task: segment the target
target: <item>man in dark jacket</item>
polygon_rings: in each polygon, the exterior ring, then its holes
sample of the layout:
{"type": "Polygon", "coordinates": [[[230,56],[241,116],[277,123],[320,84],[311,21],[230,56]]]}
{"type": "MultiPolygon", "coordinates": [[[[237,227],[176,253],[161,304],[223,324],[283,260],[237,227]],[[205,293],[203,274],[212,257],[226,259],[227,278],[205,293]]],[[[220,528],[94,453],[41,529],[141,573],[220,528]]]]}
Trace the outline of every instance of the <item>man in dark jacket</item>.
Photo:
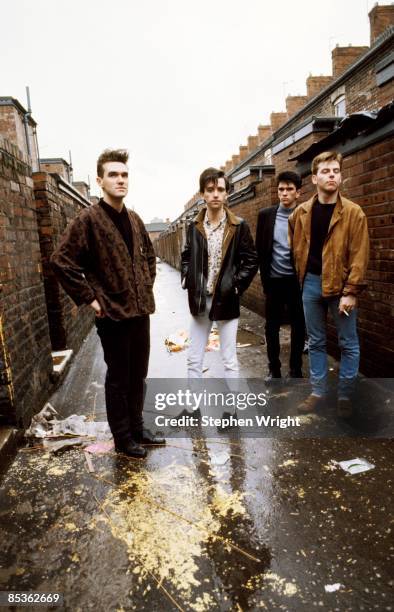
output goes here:
{"type": "Polygon", "coordinates": [[[164,443],[164,439],[159,439],[143,428],[142,414],[150,345],[149,328],[149,315],[154,312],[153,286],[156,270],[156,260],[153,248],[142,221],[136,213],[126,208],[123,201],[128,191],[128,152],[120,150],[106,150],[99,158],[97,164],[97,181],[103,192],[103,197],[98,204],[86,208],[72,221],[52,257],[52,265],[59,282],[77,305],[88,304],[95,311],[97,332],[102,343],[107,370],[105,388],[107,415],[117,451],[135,457],[146,457],[146,451],[141,444],[164,443]]]}
{"type": "Polygon", "coordinates": [[[200,192],[206,203],[188,227],[186,243],[182,255],[182,286],[187,289],[190,309],[192,317],[190,333],[191,343],[188,353],[188,378],[202,378],[203,357],[213,321],[217,322],[220,335],[221,352],[226,378],[238,377],[238,363],[236,351],[236,337],[240,312],[239,303],[240,297],[250,284],[257,270],[257,257],[249,228],[244,220],[236,216],[225,206],[229,189],[229,183],[223,172],[213,168],[208,168],[200,175],[200,192]]]}
{"type": "Polygon", "coordinates": [[[279,174],[276,179],[278,191],[279,204],[259,211],[256,236],[256,247],[258,255],[261,279],[265,296],[265,314],[266,322],[265,329],[267,353],[269,365],[269,372],[264,382],[270,383],[281,377],[280,345],[279,338],[280,327],[283,320],[284,309],[286,306],[291,327],[291,346],[289,370],[290,378],[302,378],[302,354],[304,345],[305,327],[301,291],[293,264],[291,253],[288,241],[288,218],[296,206],[301,186],[301,177],[294,172],[286,171],[279,174]]]}

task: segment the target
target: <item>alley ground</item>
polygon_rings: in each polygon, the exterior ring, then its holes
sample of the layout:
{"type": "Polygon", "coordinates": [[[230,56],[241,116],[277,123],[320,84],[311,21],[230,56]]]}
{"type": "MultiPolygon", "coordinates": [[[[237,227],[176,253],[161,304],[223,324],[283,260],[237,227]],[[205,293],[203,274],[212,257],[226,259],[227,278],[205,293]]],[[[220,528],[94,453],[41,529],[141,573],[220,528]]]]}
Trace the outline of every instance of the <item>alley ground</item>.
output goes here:
{"type": "MultiPolygon", "coordinates": [[[[166,447],[153,448],[144,462],[113,453],[91,455],[94,472],[89,472],[82,448],[72,448],[53,456],[39,448],[22,448],[0,483],[0,590],[60,592],[64,594],[64,609],[72,611],[166,610],[282,610],[377,611],[392,610],[393,522],[391,517],[393,446],[389,439],[369,437],[373,428],[350,426],[341,429],[340,438],[248,438],[226,431],[209,440],[201,433],[188,432],[185,438],[170,438],[166,447]],[[363,457],[375,466],[371,471],[350,476],[332,463],[338,461],[363,457]]],[[[183,378],[186,373],[186,351],[169,355],[163,341],[168,335],[187,328],[188,313],[186,293],[180,289],[178,272],[161,262],[156,285],[157,314],[152,317],[152,346],[149,378],[183,378]]],[[[74,413],[105,421],[103,380],[105,369],[96,333],[92,330],[72,365],[64,383],[50,401],[63,418],[74,413]]],[[[242,376],[261,378],[266,372],[263,319],[243,309],[240,326],[239,343],[249,345],[239,349],[242,376]]],[[[221,377],[219,354],[211,351],[206,357],[206,377],[221,377]]],[[[310,418],[316,428],[335,421],[334,409],[310,418]]],[[[289,396],[289,384],[285,381],[275,392],[278,398],[289,396]]],[[[306,383],[293,392],[294,401],[307,393],[306,383]]],[[[283,342],[288,346],[288,330],[283,331],[283,342]]],[[[379,431],[389,431],[385,422],[379,431]]],[[[335,362],[331,374],[335,378],[335,362]]]]}

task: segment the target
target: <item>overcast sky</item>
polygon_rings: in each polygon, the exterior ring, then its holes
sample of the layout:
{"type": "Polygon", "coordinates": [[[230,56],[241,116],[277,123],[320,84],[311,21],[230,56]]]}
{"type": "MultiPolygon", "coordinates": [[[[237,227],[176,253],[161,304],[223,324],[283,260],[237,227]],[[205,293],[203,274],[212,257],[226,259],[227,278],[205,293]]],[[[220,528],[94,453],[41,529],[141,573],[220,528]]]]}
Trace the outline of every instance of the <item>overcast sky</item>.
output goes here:
{"type": "Polygon", "coordinates": [[[95,181],[95,160],[104,147],[127,148],[130,152],[131,185],[127,201],[148,223],[154,216],[176,218],[197,188],[198,175],[206,166],[222,166],[256,130],[259,123],[269,123],[270,112],[285,110],[285,95],[306,95],[305,81],[308,75],[331,74],[331,49],[337,44],[369,45],[369,23],[367,13],[375,3],[369,0],[333,0],[329,2],[240,0],[78,0],[15,0],[1,4],[0,95],[15,97],[26,106],[25,86],[30,85],[33,115],[38,124],[40,157],[67,157],[71,149],[75,180],[91,180],[93,193],[99,194],[95,181]]]}

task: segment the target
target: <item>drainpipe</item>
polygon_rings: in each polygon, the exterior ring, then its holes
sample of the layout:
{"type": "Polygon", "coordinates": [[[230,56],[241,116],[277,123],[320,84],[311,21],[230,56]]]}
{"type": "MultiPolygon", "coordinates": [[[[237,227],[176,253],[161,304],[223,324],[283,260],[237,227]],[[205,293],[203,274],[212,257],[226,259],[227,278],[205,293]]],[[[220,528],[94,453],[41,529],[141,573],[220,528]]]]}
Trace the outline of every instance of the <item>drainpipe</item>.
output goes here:
{"type": "MultiPolygon", "coordinates": [[[[29,88],[30,87],[26,86],[26,91],[28,108],[28,112],[24,116],[24,124],[26,141],[28,153],[33,163],[33,161],[31,153],[31,149],[28,128],[28,119],[31,117],[32,113],[29,88]]],[[[40,159],[38,142],[37,131],[35,124],[33,127],[33,140],[35,145],[35,149],[37,154],[37,168],[32,167],[33,172],[41,170],[40,163],[40,159]]]]}
{"type": "Polygon", "coordinates": [[[29,135],[28,130],[28,126],[29,124],[28,120],[31,116],[30,95],[28,86],[26,86],[26,90],[28,106],[28,112],[24,114],[24,118],[23,119],[24,123],[25,135],[26,142],[28,154],[31,160],[31,151],[29,135]]]}

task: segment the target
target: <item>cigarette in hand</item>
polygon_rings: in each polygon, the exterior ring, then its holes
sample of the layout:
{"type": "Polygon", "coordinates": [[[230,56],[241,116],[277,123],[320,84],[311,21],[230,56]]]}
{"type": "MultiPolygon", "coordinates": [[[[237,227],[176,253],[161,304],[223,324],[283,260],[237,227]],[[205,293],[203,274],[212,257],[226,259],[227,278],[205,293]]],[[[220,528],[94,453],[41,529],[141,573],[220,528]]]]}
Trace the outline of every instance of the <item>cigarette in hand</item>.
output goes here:
{"type": "Polygon", "coordinates": [[[345,309],[344,311],[343,309],[344,314],[348,317],[350,316],[348,311],[345,309]]]}

